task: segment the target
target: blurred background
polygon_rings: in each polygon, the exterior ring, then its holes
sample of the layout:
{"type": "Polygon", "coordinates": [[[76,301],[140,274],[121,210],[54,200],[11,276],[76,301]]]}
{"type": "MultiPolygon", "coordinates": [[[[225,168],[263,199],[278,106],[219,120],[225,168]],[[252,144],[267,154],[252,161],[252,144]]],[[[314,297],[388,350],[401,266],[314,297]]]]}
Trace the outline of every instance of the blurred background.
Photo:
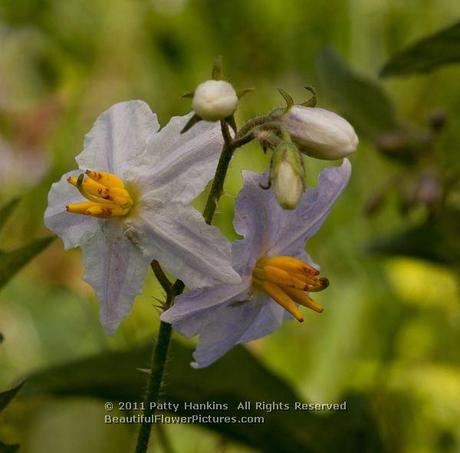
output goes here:
{"type": "MultiPolygon", "coordinates": [[[[453,23],[460,15],[460,3],[447,0],[333,0],[322,2],[303,0],[110,0],[1,0],[0,5],[0,204],[20,195],[22,199],[0,235],[0,248],[7,251],[48,233],[42,219],[50,184],[75,166],[74,156],[82,150],[83,137],[99,114],[115,102],[136,98],[146,100],[164,125],[172,115],[181,115],[190,110],[190,101],[180,97],[209,76],[213,60],[219,53],[224,57],[225,75],[237,88],[256,87],[256,91],[244,97],[237,115],[238,123],[283,104],[276,88],[283,87],[300,103],[309,96],[303,87],[312,84],[318,91],[319,105],[342,113],[357,129],[362,143],[352,158],[353,174],[351,182],[322,229],[308,244],[309,252],[332,284],[315,298],[326,308],[324,314],[307,313],[304,325],[288,322],[278,332],[248,345],[258,360],[308,402],[342,402],[350,391],[367,399],[383,451],[419,452],[460,452],[460,310],[458,288],[460,223],[453,223],[459,212],[458,180],[460,136],[460,65],[444,66],[428,74],[378,79],[379,70],[394,53],[421,38],[453,23]]],[[[124,351],[146,344],[159,326],[154,297],[162,297],[153,276],[148,276],[143,296],[137,298],[133,312],[113,337],[106,337],[98,323],[98,305],[90,288],[83,282],[80,250],[66,252],[58,239],[20,273],[0,292],[0,389],[5,389],[35,370],[60,365],[107,351],[124,351]]],[[[0,439],[7,443],[21,443],[21,451],[30,453],[127,452],[133,447],[135,426],[102,424],[104,409],[100,401],[91,397],[45,396],[16,399],[0,417],[0,439]]],[[[200,452],[257,452],[257,447],[193,425],[165,426],[170,446],[163,442],[155,451],[200,452]]],[[[232,225],[234,199],[241,187],[240,169],[265,170],[269,160],[255,143],[237,151],[215,222],[229,238],[236,238],[232,225]]],[[[325,162],[306,160],[308,184],[313,185],[325,162]]],[[[203,207],[203,196],[195,204],[203,207]]]]}

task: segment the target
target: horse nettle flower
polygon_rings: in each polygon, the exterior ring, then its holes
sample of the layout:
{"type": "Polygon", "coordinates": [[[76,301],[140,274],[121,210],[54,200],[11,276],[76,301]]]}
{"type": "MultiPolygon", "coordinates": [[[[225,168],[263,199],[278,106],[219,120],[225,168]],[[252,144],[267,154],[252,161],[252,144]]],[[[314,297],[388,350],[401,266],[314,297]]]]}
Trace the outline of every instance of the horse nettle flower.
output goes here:
{"type": "Polygon", "coordinates": [[[190,204],[213,176],[222,145],[222,138],[217,124],[202,123],[183,135],[179,133],[191,116],[175,117],[161,130],[156,116],[143,101],[132,101],[116,104],[99,116],[94,126],[85,138],[84,149],[76,158],[79,168],[64,175],[59,182],[53,184],[49,193],[48,207],[45,213],[45,225],[63,239],[65,248],[81,247],[84,255],[85,279],[95,290],[101,305],[101,322],[108,333],[113,333],[121,321],[130,311],[135,296],[141,292],[146,272],[152,259],[158,259],[166,269],[184,281],[188,287],[200,287],[212,285],[219,281],[241,281],[229,261],[230,245],[217,229],[206,224],[201,216],[190,204]]]}
{"type": "Polygon", "coordinates": [[[304,191],[304,169],[302,159],[295,145],[287,142],[283,142],[274,150],[272,160],[270,176],[271,186],[278,201],[281,206],[286,209],[294,209],[304,191]]]}
{"type": "Polygon", "coordinates": [[[301,323],[303,319],[299,304],[321,313],[322,307],[307,294],[324,289],[328,284],[327,279],[318,277],[319,270],[304,249],[305,242],[317,232],[336,200],[347,184],[351,171],[351,164],[346,158],[340,167],[331,167],[321,171],[318,187],[305,190],[295,210],[284,210],[278,203],[272,190],[263,190],[260,186],[267,178],[267,174],[258,175],[250,172],[244,172],[244,186],[236,201],[234,225],[235,230],[245,238],[232,244],[233,267],[241,277],[241,284],[219,284],[212,287],[190,291],[178,297],[174,305],[161,315],[161,319],[172,324],[180,333],[189,338],[199,334],[199,342],[193,355],[195,362],[191,365],[198,368],[208,366],[237,344],[254,340],[266,335],[279,328],[285,319],[296,319],[301,323]]]}
{"type": "Polygon", "coordinates": [[[196,114],[202,119],[208,121],[217,121],[222,120],[232,115],[236,110],[238,103],[238,97],[232,85],[226,81],[220,80],[209,80],[200,84],[196,89],[194,93],[192,107],[196,114]]]}
{"type": "Polygon", "coordinates": [[[285,113],[280,116],[280,120],[301,152],[315,158],[329,160],[334,160],[344,158],[356,150],[359,141],[354,129],[349,122],[340,116],[333,112],[320,108],[307,107],[299,105],[294,105],[285,113]]]}

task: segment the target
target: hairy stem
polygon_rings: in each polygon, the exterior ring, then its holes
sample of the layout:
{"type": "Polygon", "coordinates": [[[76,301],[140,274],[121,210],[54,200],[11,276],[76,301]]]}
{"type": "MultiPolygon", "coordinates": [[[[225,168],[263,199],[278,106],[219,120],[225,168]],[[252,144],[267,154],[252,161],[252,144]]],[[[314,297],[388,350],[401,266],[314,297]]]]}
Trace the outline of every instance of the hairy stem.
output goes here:
{"type": "MultiPolygon", "coordinates": [[[[155,406],[159,399],[171,335],[171,324],[161,322],[157,342],[153,352],[147,389],[144,400],[144,420],[141,425],[138,436],[136,449],[136,453],[146,453],[148,448],[152,425],[147,420],[155,415],[155,406]]],[[[239,135],[233,140],[226,120],[221,122],[221,127],[224,143],[222,151],[203,214],[206,223],[211,224],[219,200],[222,194],[224,183],[234,150],[256,138],[249,128],[244,135],[239,135]]],[[[156,277],[166,294],[165,310],[171,307],[176,296],[182,293],[184,286],[183,282],[178,280],[172,285],[157,260],[151,262],[152,269],[156,277]]]]}
{"type": "MultiPolygon", "coordinates": [[[[156,404],[159,399],[169,346],[172,326],[166,322],[161,322],[157,341],[152,355],[149,378],[144,399],[144,418],[139,431],[135,453],[147,453],[152,425],[148,420],[154,416],[156,404]]],[[[158,281],[166,293],[166,301],[164,305],[164,310],[168,309],[173,303],[176,296],[182,293],[185,285],[178,279],[173,285],[167,277],[160,265],[158,261],[154,260],[151,264],[152,269],[158,281]]]]}

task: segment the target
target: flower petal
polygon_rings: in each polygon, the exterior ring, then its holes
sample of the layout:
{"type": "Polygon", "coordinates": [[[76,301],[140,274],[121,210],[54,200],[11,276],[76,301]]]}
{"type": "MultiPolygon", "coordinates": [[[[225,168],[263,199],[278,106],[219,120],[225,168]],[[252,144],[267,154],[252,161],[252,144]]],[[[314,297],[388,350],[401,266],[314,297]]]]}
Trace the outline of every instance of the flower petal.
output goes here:
{"type": "Polygon", "coordinates": [[[261,307],[261,308],[257,316],[246,330],[241,338],[240,337],[239,343],[249,342],[263,337],[271,333],[281,327],[282,324],[285,319],[295,319],[286,310],[266,295],[260,292],[257,296],[259,298],[257,302],[261,307]]]}
{"type": "Polygon", "coordinates": [[[272,204],[273,194],[270,190],[263,190],[259,185],[267,182],[268,174],[260,175],[255,173],[243,171],[244,185],[237,198],[235,205],[234,219],[233,224],[236,232],[243,236],[243,239],[233,242],[232,249],[233,266],[241,276],[248,276],[251,274],[256,262],[266,251],[269,244],[270,213],[269,210],[272,204]]]}
{"type": "MultiPolygon", "coordinates": [[[[327,216],[334,203],[345,187],[351,174],[351,164],[345,159],[340,167],[328,167],[320,173],[318,187],[309,189],[304,193],[295,210],[286,210],[280,207],[272,191],[260,189],[260,184],[266,183],[267,173],[260,175],[250,172],[244,172],[244,187],[237,199],[234,225],[237,232],[244,235],[244,239],[233,246],[236,261],[245,259],[245,266],[247,270],[252,268],[256,259],[265,254],[272,256],[281,255],[298,256],[310,260],[304,252],[305,242],[316,233],[327,216]]],[[[235,267],[243,275],[243,269],[235,267]]]]}
{"type": "Polygon", "coordinates": [[[265,294],[260,293],[253,296],[251,300],[243,302],[232,302],[220,305],[206,311],[206,324],[201,325],[199,341],[193,356],[196,361],[191,365],[195,368],[207,367],[236,345],[257,339],[267,335],[280,327],[284,319],[284,309],[271,300],[265,294]]]}
{"type": "Polygon", "coordinates": [[[178,297],[174,305],[161,316],[162,321],[171,323],[176,331],[189,338],[200,334],[199,341],[194,356],[196,362],[191,364],[196,368],[208,366],[237,344],[257,339],[269,334],[280,327],[285,317],[285,310],[263,293],[249,294],[250,281],[246,281],[238,285],[222,285],[212,288],[206,288],[188,292],[178,297]]]}
{"type": "Polygon", "coordinates": [[[159,124],[156,116],[145,102],[137,100],[117,103],[101,114],[97,119],[93,127],[85,137],[84,144],[84,150],[75,158],[81,169],[90,169],[109,172],[117,175],[123,178],[126,171],[135,164],[135,160],[140,159],[145,150],[149,136],[159,129],[159,124]]]}
{"type": "Polygon", "coordinates": [[[250,297],[248,293],[250,282],[246,281],[239,284],[231,285],[219,285],[214,287],[194,290],[181,295],[175,299],[175,304],[161,315],[161,320],[173,324],[174,328],[187,338],[191,338],[195,335],[199,334],[203,327],[209,322],[208,318],[212,311],[218,309],[220,305],[229,303],[235,301],[241,301],[248,300],[250,297]]]}
{"type": "Polygon", "coordinates": [[[67,173],[57,182],[52,185],[48,195],[48,206],[44,215],[44,221],[46,226],[63,240],[65,248],[67,249],[79,246],[98,232],[101,227],[101,221],[93,217],[85,216],[66,212],[66,205],[70,203],[77,203],[84,200],[78,191],[66,181],[69,176],[76,176],[82,172],[76,170],[67,173]]]}
{"type": "Polygon", "coordinates": [[[302,197],[296,209],[284,215],[280,215],[279,211],[272,210],[273,215],[271,221],[277,224],[276,230],[273,230],[270,247],[270,255],[305,256],[304,252],[305,242],[317,232],[328,215],[333,205],[348,183],[351,173],[351,165],[348,159],[344,159],[342,165],[337,167],[329,167],[320,172],[318,186],[307,190],[302,197]]]}
{"type": "Polygon", "coordinates": [[[140,184],[151,188],[148,195],[149,198],[162,201],[189,203],[204,190],[205,186],[214,175],[218,160],[222,149],[223,141],[218,123],[199,122],[184,134],[179,133],[187,122],[191,114],[180,117],[173,117],[165,127],[151,136],[147,145],[147,151],[144,156],[144,167],[137,173],[145,173],[140,179],[140,184]]]}
{"type": "Polygon", "coordinates": [[[97,235],[82,245],[84,259],[85,273],[84,278],[94,289],[101,305],[100,314],[101,323],[108,334],[113,334],[120,323],[130,312],[135,296],[142,291],[145,276],[150,260],[144,256],[139,248],[135,245],[124,235],[120,224],[113,222],[107,222],[97,235]]]}
{"type": "Polygon", "coordinates": [[[249,300],[248,302],[236,303],[221,305],[214,310],[210,310],[207,318],[208,322],[206,326],[201,330],[198,344],[193,354],[195,361],[191,366],[195,368],[200,368],[208,366],[222,356],[237,344],[241,342],[245,333],[259,315],[262,305],[249,300]]]}
{"type": "Polygon", "coordinates": [[[230,244],[217,228],[206,224],[201,215],[193,207],[172,203],[165,206],[159,206],[149,209],[140,207],[138,215],[129,220],[128,227],[131,238],[139,244],[145,255],[151,259],[156,258],[170,272],[182,280],[191,289],[199,287],[210,286],[217,283],[239,283],[241,279],[231,266],[230,244]]]}

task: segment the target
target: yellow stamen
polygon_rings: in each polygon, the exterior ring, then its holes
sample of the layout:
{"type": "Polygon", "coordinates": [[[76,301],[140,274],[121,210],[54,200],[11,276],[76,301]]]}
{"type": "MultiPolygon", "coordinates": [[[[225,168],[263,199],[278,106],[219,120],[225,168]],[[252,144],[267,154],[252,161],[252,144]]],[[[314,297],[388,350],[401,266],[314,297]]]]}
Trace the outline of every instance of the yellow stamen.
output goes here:
{"type": "Polygon", "coordinates": [[[91,207],[87,210],[87,214],[93,216],[103,218],[109,218],[115,216],[120,216],[124,215],[124,210],[120,206],[114,205],[96,205],[91,207]]]}
{"type": "Polygon", "coordinates": [[[81,185],[79,185],[79,178],[74,176],[67,179],[69,183],[82,190],[84,196],[90,195],[97,198],[97,201],[93,199],[93,201],[100,202],[108,201],[123,207],[128,207],[132,202],[130,195],[126,189],[118,187],[107,187],[91,179],[87,178],[82,181],[81,185]]]}
{"type": "Polygon", "coordinates": [[[254,274],[260,278],[270,281],[276,284],[300,289],[305,290],[308,286],[300,280],[296,278],[292,275],[282,269],[271,266],[266,266],[261,270],[255,269],[254,274]]]}
{"type": "Polygon", "coordinates": [[[278,303],[296,318],[299,322],[303,322],[303,318],[298,308],[291,298],[278,286],[268,281],[263,283],[263,289],[278,303]]]}
{"type": "Polygon", "coordinates": [[[69,177],[67,181],[78,189],[83,196],[89,201],[76,204],[71,204],[66,207],[68,212],[94,216],[101,218],[109,218],[115,216],[124,216],[129,212],[134,203],[129,193],[125,188],[122,180],[116,176],[105,172],[97,172],[89,170],[77,177],[73,176],[69,177]]]}
{"type": "Polygon", "coordinates": [[[119,216],[124,215],[123,209],[117,205],[111,204],[101,204],[90,201],[84,202],[66,205],[66,210],[71,213],[86,215],[102,218],[109,218],[115,216],[119,216]]]}
{"type": "Polygon", "coordinates": [[[85,202],[70,204],[66,205],[66,210],[71,213],[82,214],[86,215],[86,211],[91,207],[97,205],[93,202],[87,201],[85,202]]]}
{"type": "Polygon", "coordinates": [[[297,303],[313,310],[319,313],[323,312],[324,308],[311,298],[302,291],[291,288],[284,288],[287,294],[297,303]]]}
{"type": "Polygon", "coordinates": [[[319,271],[298,259],[286,256],[277,256],[273,257],[264,257],[258,260],[252,274],[253,280],[253,285],[266,293],[290,313],[299,321],[304,321],[297,306],[297,304],[307,307],[319,313],[323,311],[322,307],[305,293],[311,291],[320,291],[328,286],[329,282],[326,278],[318,278],[319,271]]]}
{"type": "Polygon", "coordinates": [[[91,179],[105,186],[110,187],[115,187],[124,188],[124,184],[122,180],[116,176],[110,173],[88,170],[84,173],[91,179]]]}
{"type": "Polygon", "coordinates": [[[319,271],[308,264],[302,261],[292,257],[286,256],[274,256],[276,257],[267,258],[267,264],[281,268],[287,271],[291,271],[301,273],[305,273],[310,274],[315,276],[319,274],[319,271]]]}

